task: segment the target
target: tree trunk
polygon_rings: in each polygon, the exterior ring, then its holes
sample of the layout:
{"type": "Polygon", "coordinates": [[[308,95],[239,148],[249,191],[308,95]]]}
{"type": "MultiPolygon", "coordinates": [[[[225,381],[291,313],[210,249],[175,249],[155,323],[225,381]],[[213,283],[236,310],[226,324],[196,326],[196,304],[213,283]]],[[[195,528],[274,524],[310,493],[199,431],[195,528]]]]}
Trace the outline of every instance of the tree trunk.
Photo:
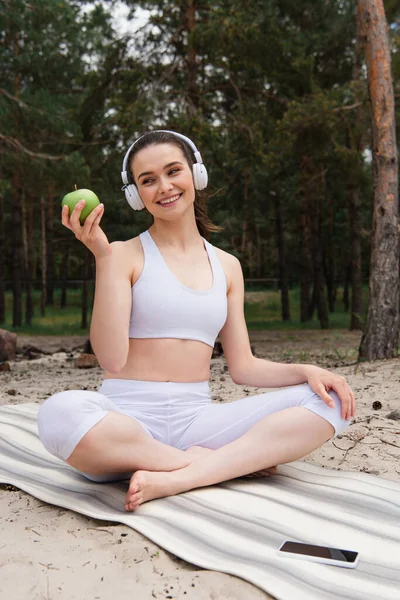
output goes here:
{"type": "Polygon", "coordinates": [[[311,320],[313,312],[313,304],[311,296],[311,290],[314,277],[312,256],[313,242],[313,213],[314,209],[312,199],[312,194],[310,194],[310,179],[314,171],[311,166],[311,159],[307,156],[303,156],[301,162],[301,188],[300,225],[301,230],[300,241],[301,246],[299,254],[301,263],[300,270],[300,319],[302,323],[311,320]]]}
{"type": "Polygon", "coordinates": [[[371,248],[371,261],[369,287],[369,301],[366,325],[359,349],[359,359],[373,360],[396,357],[398,352],[399,316],[399,231],[398,208],[398,169],[393,88],[391,74],[391,62],[387,24],[382,0],[360,0],[358,5],[360,24],[359,34],[362,38],[367,69],[372,118],[372,147],[374,175],[374,205],[371,248]]]}
{"type": "MultiPolygon", "coordinates": [[[[33,225],[34,219],[34,214],[37,214],[37,206],[35,206],[34,198],[32,194],[28,194],[28,242],[29,254],[30,276],[34,289],[34,285],[37,278],[37,252],[33,234],[34,229],[33,225]]],[[[32,305],[32,317],[34,314],[34,305],[32,305]]]]}
{"type": "Polygon", "coordinates": [[[243,199],[242,228],[241,247],[241,251],[243,255],[247,246],[248,222],[248,174],[245,170],[243,177],[243,199]]]}
{"type": "Polygon", "coordinates": [[[54,222],[54,194],[53,185],[48,185],[48,200],[46,226],[47,232],[47,279],[46,306],[54,306],[54,281],[55,277],[54,256],[53,242],[54,222]]]}
{"type": "Polygon", "coordinates": [[[34,197],[30,194],[28,194],[28,209],[27,236],[28,258],[27,292],[26,307],[26,322],[30,324],[34,314],[34,308],[33,291],[34,287],[33,283],[36,278],[35,274],[34,265],[36,255],[36,251],[33,233],[34,197]]]}
{"type": "MultiPolygon", "coordinates": [[[[13,300],[13,327],[21,326],[22,322],[22,285],[21,281],[22,261],[22,243],[21,220],[20,189],[20,180],[19,173],[15,167],[12,178],[13,182],[11,219],[12,239],[12,278],[13,300]]],[[[15,98],[19,98],[21,83],[20,72],[16,69],[14,71],[14,94],[15,98]]],[[[14,57],[18,57],[19,53],[19,38],[17,32],[13,37],[13,53],[14,57]]],[[[16,116],[15,121],[15,125],[18,131],[20,117],[16,116]]],[[[14,64],[17,64],[17,58],[14,64]]]]}
{"type": "Polygon", "coordinates": [[[325,287],[323,261],[322,216],[322,201],[325,195],[322,193],[324,186],[324,173],[322,172],[320,177],[318,177],[317,182],[318,187],[315,199],[315,206],[312,217],[313,231],[314,278],[314,289],[318,318],[322,329],[327,329],[329,326],[328,311],[325,293],[325,287]]]}
{"type": "Polygon", "coordinates": [[[326,256],[325,269],[325,276],[327,287],[327,293],[329,312],[334,313],[335,309],[336,289],[336,275],[335,268],[334,245],[334,214],[333,199],[331,194],[328,194],[326,203],[328,208],[328,234],[325,241],[324,248],[324,252],[326,256]]]}
{"type": "Polygon", "coordinates": [[[246,257],[246,251],[248,248],[248,235],[249,221],[248,190],[248,173],[245,169],[243,177],[243,186],[244,184],[243,193],[242,234],[241,239],[241,255],[245,271],[248,272],[249,259],[248,252],[246,257]]]}
{"type": "MultiPolygon", "coordinates": [[[[4,198],[3,194],[0,189],[0,324],[5,323],[5,282],[5,256],[6,246],[5,242],[4,205],[4,198]]],[[[2,174],[0,171],[0,179],[2,174]]]]}
{"type": "Polygon", "coordinates": [[[349,260],[344,269],[344,278],[343,299],[344,311],[347,312],[349,311],[350,302],[349,299],[349,287],[351,279],[351,269],[350,260],[349,260]]]}
{"type": "Polygon", "coordinates": [[[199,96],[197,92],[197,85],[196,81],[197,75],[197,65],[196,50],[193,39],[193,34],[196,24],[196,0],[188,0],[186,14],[186,24],[188,43],[186,60],[187,66],[187,98],[193,113],[196,112],[199,106],[199,96]]]}
{"type": "Polygon", "coordinates": [[[358,187],[350,189],[349,207],[350,217],[351,245],[351,282],[352,286],[351,309],[350,330],[360,330],[363,328],[362,319],[362,273],[361,250],[361,220],[360,209],[359,192],[358,187]]]}
{"type": "MultiPolygon", "coordinates": [[[[356,109],[354,133],[349,136],[349,145],[356,168],[351,168],[352,180],[349,186],[349,191],[348,198],[351,258],[351,280],[352,290],[351,305],[350,330],[363,330],[362,309],[362,263],[361,240],[361,230],[360,195],[359,191],[362,174],[361,160],[363,148],[363,139],[362,116],[363,108],[360,104],[356,109]],[[355,177],[355,173],[359,173],[359,177],[355,177]]],[[[352,76],[353,82],[359,82],[362,72],[361,57],[361,41],[360,36],[357,36],[355,48],[352,76]]],[[[357,31],[360,26],[358,12],[356,9],[356,15],[357,31]]]]}
{"type": "Polygon", "coordinates": [[[263,274],[263,257],[262,246],[261,229],[261,225],[260,223],[256,223],[255,228],[256,226],[256,240],[257,256],[256,260],[257,262],[257,266],[256,277],[258,278],[262,278],[263,274]]]}
{"type": "Polygon", "coordinates": [[[22,273],[23,269],[22,258],[23,254],[22,249],[21,212],[19,174],[15,169],[13,176],[13,185],[12,196],[13,200],[12,207],[12,265],[13,299],[13,327],[17,327],[22,325],[22,273]]]}
{"type": "Polygon", "coordinates": [[[281,202],[279,193],[274,193],[275,207],[276,235],[278,254],[279,276],[279,286],[281,294],[281,310],[282,320],[286,321],[290,320],[289,290],[288,285],[287,277],[286,258],[283,227],[282,220],[281,202]]]}
{"type": "Polygon", "coordinates": [[[67,305],[67,282],[69,274],[69,257],[70,243],[68,239],[65,243],[64,250],[62,257],[60,278],[61,280],[61,293],[60,308],[65,309],[67,305]]]}
{"type": "Polygon", "coordinates": [[[41,231],[41,293],[40,312],[41,316],[45,316],[46,312],[46,305],[47,283],[46,285],[47,277],[47,255],[46,232],[46,215],[45,198],[43,193],[40,198],[41,231]]]}
{"type": "Polygon", "coordinates": [[[85,252],[83,263],[83,274],[82,295],[82,299],[81,328],[85,330],[88,326],[88,314],[87,316],[88,308],[88,282],[90,271],[90,257],[88,252],[85,252]]]}
{"type": "Polygon", "coordinates": [[[312,270],[310,244],[310,232],[309,217],[303,206],[300,217],[300,226],[301,230],[300,239],[301,243],[300,254],[301,259],[300,272],[300,318],[301,322],[306,322],[310,320],[310,304],[311,300],[310,296],[312,284],[312,270]]]}
{"type": "Polygon", "coordinates": [[[22,219],[23,256],[23,263],[24,267],[23,271],[24,275],[25,291],[26,295],[25,316],[25,324],[29,326],[32,324],[33,308],[32,287],[31,274],[29,258],[29,243],[27,219],[26,200],[26,189],[23,188],[21,197],[22,219]]]}
{"type": "Polygon", "coordinates": [[[249,238],[248,241],[247,247],[247,251],[249,270],[249,276],[252,277],[256,277],[257,265],[257,251],[256,247],[252,238],[249,238]]]}

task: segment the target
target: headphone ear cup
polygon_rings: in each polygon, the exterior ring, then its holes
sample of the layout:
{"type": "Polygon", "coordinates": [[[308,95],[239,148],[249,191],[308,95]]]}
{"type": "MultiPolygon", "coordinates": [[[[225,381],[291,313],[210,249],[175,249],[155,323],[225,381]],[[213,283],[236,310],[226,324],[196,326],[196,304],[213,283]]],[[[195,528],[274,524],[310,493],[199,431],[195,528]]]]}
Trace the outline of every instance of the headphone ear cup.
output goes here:
{"type": "Polygon", "coordinates": [[[196,190],[202,190],[206,188],[208,183],[208,176],[206,168],[203,163],[195,163],[193,166],[193,172],[194,186],[196,190]]]}
{"type": "Polygon", "coordinates": [[[138,192],[136,185],[130,184],[125,187],[125,195],[126,199],[133,210],[142,210],[145,206],[138,192]]]}

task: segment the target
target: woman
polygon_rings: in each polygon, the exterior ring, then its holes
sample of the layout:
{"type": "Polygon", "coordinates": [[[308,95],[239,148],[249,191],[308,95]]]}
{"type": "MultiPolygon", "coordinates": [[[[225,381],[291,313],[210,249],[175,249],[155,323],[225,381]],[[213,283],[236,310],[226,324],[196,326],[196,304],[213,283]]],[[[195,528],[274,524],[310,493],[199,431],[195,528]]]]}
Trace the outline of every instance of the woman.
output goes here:
{"type": "Polygon", "coordinates": [[[199,153],[191,140],[174,132],[157,131],[144,135],[131,146],[124,159],[122,176],[127,200],[133,209],[146,208],[154,218],[149,230],[128,241],[110,243],[99,225],[105,208],[98,206],[80,226],[79,218],[84,202],[77,205],[69,217],[67,207],[63,208],[62,221],[94,254],[96,262],[96,286],[90,333],[92,346],[105,375],[98,392],[78,390],[56,393],[41,406],[38,419],[40,437],[48,450],[94,481],[109,481],[131,477],[125,505],[126,510],[133,511],[143,502],[253,473],[270,474],[275,466],[302,458],[345,429],[355,414],[354,394],[343,377],[312,365],[274,363],[253,356],[244,317],[244,285],[240,263],[234,256],[211,245],[206,238],[211,231],[220,230],[208,219],[202,190],[207,184],[207,173],[199,153]],[[237,384],[268,388],[287,388],[220,405],[211,402],[209,389],[210,361],[215,339],[219,335],[232,379],[237,384]]]}

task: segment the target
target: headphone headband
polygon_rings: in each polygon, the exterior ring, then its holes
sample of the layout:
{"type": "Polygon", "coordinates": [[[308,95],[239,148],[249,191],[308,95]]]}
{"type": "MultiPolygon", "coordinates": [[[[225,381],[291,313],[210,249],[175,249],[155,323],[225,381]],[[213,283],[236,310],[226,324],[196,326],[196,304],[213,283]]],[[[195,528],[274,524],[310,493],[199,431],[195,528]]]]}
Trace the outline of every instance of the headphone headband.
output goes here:
{"type": "MultiPolygon", "coordinates": [[[[201,155],[194,143],[187,137],[179,133],[168,130],[156,130],[147,133],[141,136],[136,140],[132,144],[127,151],[123,160],[122,173],[127,173],[127,162],[131,151],[134,146],[143,138],[150,133],[169,133],[183,140],[189,145],[193,152],[197,163],[203,163],[201,155]]],[[[124,183],[128,184],[128,177],[126,176],[127,181],[124,181],[124,183]]]]}

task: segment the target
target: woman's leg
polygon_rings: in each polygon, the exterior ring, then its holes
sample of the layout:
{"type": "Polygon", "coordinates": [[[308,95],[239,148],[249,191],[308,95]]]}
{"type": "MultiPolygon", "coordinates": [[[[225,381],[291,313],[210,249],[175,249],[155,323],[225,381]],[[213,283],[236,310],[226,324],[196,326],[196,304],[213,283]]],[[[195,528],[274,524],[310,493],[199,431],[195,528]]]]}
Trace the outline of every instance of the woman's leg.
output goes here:
{"type": "MultiPolygon", "coordinates": [[[[197,487],[201,487],[238,477],[279,464],[293,461],[302,458],[320,446],[348,425],[340,416],[340,401],[335,392],[330,392],[336,403],[335,409],[327,407],[320,398],[313,393],[309,386],[296,386],[288,389],[260,395],[223,405],[213,405],[205,410],[195,421],[197,429],[190,439],[196,444],[218,449],[181,470],[170,473],[152,473],[140,471],[133,475],[126,499],[126,510],[133,510],[141,503],[153,498],[180,493],[197,487]],[[222,420],[216,418],[220,407],[222,420]],[[224,440],[226,445],[220,445],[224,440]]],[[[186,438],[184,445],[190,440],[186,438]]]]}
{"type": "Polygon", "coordinates": [[[91,391],[74,390],[59,393],[52,396],[44,402],[39,411],[38,420],[39,435],[44,446],[52,454],[63,460],[86,475],[104,476],[103,480],[107,481],[107,475],[119,473],[126,477],[139,468],[143,469],[169,471],[187,466],[191,457],[185,452],[154,439],[146,426],[137,419],[123,414],[113,402],[103,394],[91,391]]]}
{"type": "Polygon", "coordinates": [[[333,425],[336,434],[341,433],[350,423],[341,417],[341,403],[335,391],[330,393],[335,403],[335,408],[328,407],[325,403],[307,384],[303,384],[260,394],[223,404],[211,403],[198,412],[190,424],[175,442],[174,446],[180,449],[185,449],[195,445],[215,450],[240,437],[263,418],[284,409],[296,407],[303,407],[323,417],[333,425]]]}
{"type": "Polygon", "coordinates": [[[83,472],[95,475],[109,474],[119,472],[133,472],[139,469],[143,469],[151,471],[172,471],[188,465],[190,461],[190,455],[169,445],[153,439],[143,428],[138,421],[131,417],[111,411],[83,437],[67,460],[68,464],[83,472]]]}
{"type": "Polygon", "coordinates": [[[334,427],[323,418],[301,407],[295,407],[280,411],[262,419],[243,436],[183,468],[169,473],[163,472],[137,471],[132,477],[126,500],[125,510],[133,510],[142,503],[155,498],[181,493],[196,488],[211,485],[280,464],[294,461],[304,457],[330,439],[334,434],[334,427]]]}

